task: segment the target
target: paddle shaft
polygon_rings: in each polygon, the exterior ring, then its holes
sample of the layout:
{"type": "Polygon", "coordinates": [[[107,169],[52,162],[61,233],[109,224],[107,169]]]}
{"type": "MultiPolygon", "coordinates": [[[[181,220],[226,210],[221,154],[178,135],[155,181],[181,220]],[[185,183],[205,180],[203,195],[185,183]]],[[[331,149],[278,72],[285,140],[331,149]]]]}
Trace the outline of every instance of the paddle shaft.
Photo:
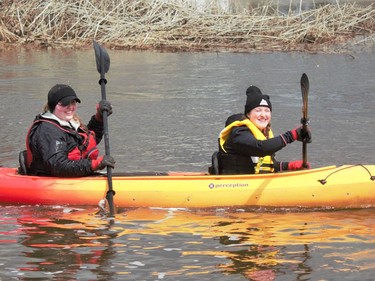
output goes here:
{"type": "MultiPolygon", "coordinates": [[[[113,198],[114,194],[113,188],[112,173],[112,168],[109,166],[107,166],[107,171],[108,191],[106,195],[106,198],[108,201],[110,213],[110,217],[114,217],[115,210],[114,209],[114,202],[113,198]]],[[[105,145],[105,153],[106,155],[110,155],[110,151],[109,136],[108,114],[106,110],[102,112],[103,118],[103,123],[104,131],[103,133],[105,145]]],[[[105,86],[106,82],[101,81],[100,84],[101,84],[102,100],[106,100],[106,90],[105,86]]]]}
{"type": "MultiPolygon", "coordinates": [[[[94,45],[97,67],[98,71],[100,74],[100,78],[99,83],[101,86],[101,94],[102,100],[106,100],[106,85],[107,81],[105,78],[105,74],[109,68],[109,57],[106,51],[99,45],[94,41],[94,45]]],[[[106,198],[108,202],[109,206],[109,216],[114,218],[115,213],[114,202],[113,197],[115,193],[113,189],[112,176],[112,168],[109,166],[107,166],[107,176],[108,190],[106,194],[106,198]]],[[[108,122],[108,112],[104,110],[102,113],[103,121],[104,132],[103,133],[105,145],[105,154],[110,155],[109,129],[108,122]]]]}
{"type": "MultiPolygon", "coordinates": [[[[307,133],[308,116],[308,101],[309,81],[307,75],[304,73],[301,78],[301,88],[303,105],[302,110],[302,117],[301,121],[302,125],[302,130],[307,133]]],[[[303,166],[304,168],[308,168],[307,161],[307,143],[306,139],[303,139],[302,151],[303,159],[303,166]]]]}

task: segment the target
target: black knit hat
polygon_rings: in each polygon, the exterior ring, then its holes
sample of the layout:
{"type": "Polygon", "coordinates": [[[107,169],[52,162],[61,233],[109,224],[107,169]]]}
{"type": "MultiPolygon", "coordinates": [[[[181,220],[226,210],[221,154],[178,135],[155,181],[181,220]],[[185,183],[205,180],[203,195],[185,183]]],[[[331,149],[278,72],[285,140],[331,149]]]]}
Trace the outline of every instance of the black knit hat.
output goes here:
{"type": "Polygon", "coordinates": [[[259,88],[255,86],[251,86],[247,89],[246,93],[247,97],[245,107],[245,114],[246,114],[256,107],[261,106],[268,107],[272,112],[272,106],[270,101],[270,97],[267,95],[263,95],[259,88]]]}
{"type": "Polygon", "coordinates": [[[77,96],[75,92],[70,86],[63,84],[56,84],[56,85],[52,87],[48,93],[48,106],[51,112],[55,109],[55,107],[59,102],[63,105],[65,106],[70,104],[73,100],[75,100],[80,103],[81,102],[79,98],[77,96]]]}

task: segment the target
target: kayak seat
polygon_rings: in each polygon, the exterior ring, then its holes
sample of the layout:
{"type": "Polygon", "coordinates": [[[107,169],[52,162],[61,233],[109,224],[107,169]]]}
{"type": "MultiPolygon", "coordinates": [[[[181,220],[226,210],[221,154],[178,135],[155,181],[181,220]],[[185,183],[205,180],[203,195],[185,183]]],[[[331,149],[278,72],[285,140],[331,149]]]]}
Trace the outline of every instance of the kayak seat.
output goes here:
{"type": "Polygon", "coordinates": [[[19,164],[18,173],[22,175],[28,175],[28,171],[26,163],[26,158],[27,152],[26,150],[19,152],[19,164]]]}
{"type": "Polygon", "coordinates": [[[220,170],[219,151],[215,151],[212,156],[212,163],[210,167],[208,169],[209,174],[214,175],[218,175],[220,174],[220,170]]]}

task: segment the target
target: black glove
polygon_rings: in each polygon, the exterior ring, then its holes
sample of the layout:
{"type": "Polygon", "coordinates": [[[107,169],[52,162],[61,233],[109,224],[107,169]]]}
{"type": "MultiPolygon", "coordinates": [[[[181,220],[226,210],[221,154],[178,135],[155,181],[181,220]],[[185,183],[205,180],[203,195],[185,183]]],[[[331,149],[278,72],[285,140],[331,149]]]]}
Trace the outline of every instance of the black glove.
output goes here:
{"type": "Polygon", "coordinates": [[[308,126],[305,131],[302,126],[292,130],[291,132],[294,140],[301,141],[301,142],[305,141],[307,143],[311,143],[311,132],[308,126]]]}
{"type": "Polygon", "coordinates": [[[108,166],[112,168],[114,168],[114,166],[116,162],[112,156],[108,155],[104,155],[102,158],[102,159],[99,163],[97,169],[100,170],[101,170],[108,166]]]}
{"type": "Polygon", "coordinates": [[[303,126],[296,128],[281,135],[282,138],[285,144],[285,145],[297,140],[297,141],[301,141],[301,142],[305,140],[307,143],[311,143],[311,132],[309,128],[310,127],[307,127],[307,131],[303,130],[303,126]]]}
{"type": "Polygon", "coordinates": [[[97,109],[96,118],[97,120],[102,121],[103,115],[103,111],[105,111],[107,112],[107,116],[109,116],[113,113],[112,108],[112,106],[110,102],[106,100],[102,100],[97,104],[96,109],[97,109]]]}

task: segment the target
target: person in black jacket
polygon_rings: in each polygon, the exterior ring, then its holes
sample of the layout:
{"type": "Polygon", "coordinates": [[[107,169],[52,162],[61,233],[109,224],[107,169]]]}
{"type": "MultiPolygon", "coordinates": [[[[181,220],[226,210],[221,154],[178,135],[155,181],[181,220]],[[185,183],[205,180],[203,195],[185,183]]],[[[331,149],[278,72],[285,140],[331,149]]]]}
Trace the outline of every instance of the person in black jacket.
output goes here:
{"type": "MultiPolygon", "coordinates": [[[[287,145],[297,140],[311,142],[311,133],[309,129],[305,132],[299,127],[278,136],[274,136],[271,127],[272,107],[269,96],[263,94],[257,86],[250,86],[246,92],[247,96],[244,113],[235,114],[229,117],[226,122],[225,127],[221,132],[219,138],[219,151],[217,154],[219,166],[218,174],[243,174],[266,173],[278,172],[288,170],[295,170],[304,169],[302,160],[298,160],[290,162],[280,162],[275,159],[275,153],[287,145]]],[[[310,169],[310,163],[306,164],[310,169]]]]}
{"type": "Polygon", "coordinates": [[[27,134],[26,143],[26,158],[27,174],[31,175],[46,176],[69,177],[78,177],[92,175],[95,171],[103,169],[107,166],[114,167],[115,161],[110,155],[99,156],[97,145],[101,140],[103,135],[103,120],[102,115],[103,111],[107,111],[109,116],[112,112],[112,106],[108,101],[102,100],[97,106],[96,114],[92,116],[87,126],[84,125],[76,113],[78,108],[77,103],[81,102],[74,91],[70,86],[62,84],[57,84],[50,89],[48,96],[48,100],[43,113],[37,115],[27,134]]]}

